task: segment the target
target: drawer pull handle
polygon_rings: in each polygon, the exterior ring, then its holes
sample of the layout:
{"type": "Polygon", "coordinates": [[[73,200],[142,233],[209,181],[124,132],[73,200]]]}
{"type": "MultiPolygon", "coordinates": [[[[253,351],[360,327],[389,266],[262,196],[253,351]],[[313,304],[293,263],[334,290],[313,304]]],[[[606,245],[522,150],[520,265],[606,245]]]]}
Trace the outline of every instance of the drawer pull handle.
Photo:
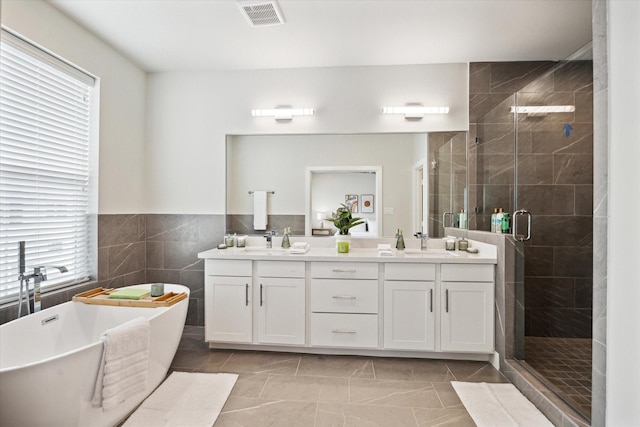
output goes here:
{"type": "Polygon", "coordinates": [[[344,295],[335,295],[331,298],[338,299],[343,299],[354,300],[358,298],[356,296],[344,295]]]}
{"type": "Polygon", "coordinates": [[[433,289],[431,289],[429,290],[430,296],[430,312],[433,312],[433,289]]]}
{"type": "Polygon", "coordinates": [[[248,306],[249,304],[249,287],[248,283],[246,284],[245,285],[245,305],[248,306]]]}
{"type": "Polygon", "coordinates": [[[449,311],[449,289],[445,290],[445,310],[448,314],[449,311]]]}
{"type": "Polygon", "coordinates": [[[355,269],[349,270],[337,269],[333,269],[332,272],[337,273],[356,273],[356,271],[355,269]]]}
{"type": "Polygon", "coordinates": [[[357,331],[349,329],[336,329],[332,330],[332,333],[337,334],[356,334],[357,332],[357,331]]]}
{"type": "Polygon", "coordinates": [[[263,306],[263,284],[260,284],[260,306],[263,306]]]}

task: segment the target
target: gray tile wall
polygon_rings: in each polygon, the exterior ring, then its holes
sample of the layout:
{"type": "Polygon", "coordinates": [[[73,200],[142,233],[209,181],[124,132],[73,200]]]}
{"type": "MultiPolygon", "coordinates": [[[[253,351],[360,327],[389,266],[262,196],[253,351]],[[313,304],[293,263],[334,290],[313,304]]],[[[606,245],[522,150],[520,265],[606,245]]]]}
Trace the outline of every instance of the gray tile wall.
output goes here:
{"type": "MultiPolygon", "coordinates": [[[[197,258],[197,253],[215,247],[224,240],[224,215],[182,215],[160,214],[156,215],[136,214],[104,214],[98,216],[98,275],[97,280],[65,290],[47,293],[43,297],[42,303],[45,308],[68,301],[77,293],[97,287],[119,287],[141,283],[160,282],[181,284],[189,287],[191,291],[186,325],[204,326],[204,262],[197,258]]],[[[0,324],[16,319],[17,314],[17,304],[0,308],[0,324]]]]}
{"type": "MultiPolygon", "coordinates": [[[[305,232],[305,215],[268,215],[267,220],[268,230],[276,231],[280,236],[285,227],[290,227],[293,235],[300,235],[304,236],[305,232]]],[[[253,229],[253,214],[248,214],[244,215],[238,214],[227,214],[227,231],[230,233],[236,233],[239,235],[263,235],[266,231],[258,231],[253,229]]]]}
{"type": "Polygon", "coordinates": [[[524,300],[525,304],[526,334],[536,336],[591,337],[592,272],[593,118],[592,61],[575,61],[558,65],[551,62],[477,63],[470,64],[470,94],[469,177],[470,229],[489,230],[491,213],[494,207],[502,207],[508,212],[514,212],[514,183],[517,171],[517,207],[529,210],[533,216],[533,237],[526,245],[524,300]],[[575,113],[550,114],[536,117],[520,115],[516,126],[510,107],[516,104],[516,91],[518,105],[576,105],[575,113]],[[573,127],[570,138],[564,135],[563,126],[568,123],[573,127]],[[517,154],[517,169],[513,160],[517,154]]]}

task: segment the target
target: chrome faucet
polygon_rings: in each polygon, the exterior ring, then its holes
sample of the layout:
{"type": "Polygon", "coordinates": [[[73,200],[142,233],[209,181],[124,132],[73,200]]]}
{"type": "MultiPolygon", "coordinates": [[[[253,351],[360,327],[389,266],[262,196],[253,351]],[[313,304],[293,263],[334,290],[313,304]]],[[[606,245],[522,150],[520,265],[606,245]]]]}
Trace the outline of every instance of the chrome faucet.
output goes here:
{"type": "Polygon", "coordinates": [[[423,232],[417,232],[413,235],[421,240],[421,250],[427,250],[428,235],[427,237],[427,235],[422,233],[423,232]]]}
{"type": "Polygon", "coordinates": [[[68,272],[67,268],[63,266],[39,266],[34,268],[32,274],[25,274],[25,241],[19,241],[19,272],[20,288],[18,306],[18,317],[21,316],[23,284],[26,284],[26,298],[27,314],[30,314],[30,299],[29,282],[32,278],[34,282],[33,296],[34,306],[34,312],[37,312],[41,310],[41,282],[46,281],[47,277],[46,268],[53,268],[57,269],[62,273],[68,272]]]}
{"type": "Polygon", "coordinates": [[[266,239],[266,248],[272,248],[273,241],[273,237],[277,234],[276,231],[269,231],[271,232],[267,232],[264,236],[266,239]]]}

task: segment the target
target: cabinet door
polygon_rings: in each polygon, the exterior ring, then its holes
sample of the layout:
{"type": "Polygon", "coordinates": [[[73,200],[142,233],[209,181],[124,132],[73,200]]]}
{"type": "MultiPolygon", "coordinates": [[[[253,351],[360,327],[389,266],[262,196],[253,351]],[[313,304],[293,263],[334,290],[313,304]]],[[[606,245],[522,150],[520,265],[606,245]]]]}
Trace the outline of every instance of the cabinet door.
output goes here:
{"type": "Polygon", "coordinates": [[[216,341],[246,343],[252,342],[252,282],[250,277],[206,276],[205,281],[205,340],[210,341],[216,341]]]}
{"type": "Polygon", "coordinates": [[[494,284],[485,282],[443,282],[441,296],[441,351],[478,352],[492,352],[494,348],[494,284]]]}
{"type": "Polygon", "coordinates": [[[296,344],[301,345],[305,344],[305,280],[290,278],[270,278],[260,277],[259,282],[258,311],[258,342],[273,344],[296,344]]]}
{"type": "Polygon", "coordinates": [[[433,282],[384,281],[384,347],[390,349],[423,350],[434,350],[435,320],[434,308],[435,300],[435,286],[433,282]]]}

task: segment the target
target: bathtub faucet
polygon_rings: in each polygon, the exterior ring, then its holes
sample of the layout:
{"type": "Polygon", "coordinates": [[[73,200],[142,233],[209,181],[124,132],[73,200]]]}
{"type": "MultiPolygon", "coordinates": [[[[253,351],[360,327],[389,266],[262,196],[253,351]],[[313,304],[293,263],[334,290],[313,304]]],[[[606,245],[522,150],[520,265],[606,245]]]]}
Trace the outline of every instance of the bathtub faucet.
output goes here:
{"type": "Polygon", "coordinates": [[[27,313],[30,314],[29,293],[29,281],[33,279],[34,286],[33,291],[34,313],[41,310],[41,282],[46,281],[47,279],[47,275],[46,268],[53,268],[57,269],[62,273],[68,272],[67,268],[63,266],[38,266],[40,267],[35,267],[33,273],[27,275],[23,272],[21,272],[19,278],[21,283],[20,292],[18,314],[20,318],[22,302],[22,283],[25,282],[26,286],[27,313]]]}

